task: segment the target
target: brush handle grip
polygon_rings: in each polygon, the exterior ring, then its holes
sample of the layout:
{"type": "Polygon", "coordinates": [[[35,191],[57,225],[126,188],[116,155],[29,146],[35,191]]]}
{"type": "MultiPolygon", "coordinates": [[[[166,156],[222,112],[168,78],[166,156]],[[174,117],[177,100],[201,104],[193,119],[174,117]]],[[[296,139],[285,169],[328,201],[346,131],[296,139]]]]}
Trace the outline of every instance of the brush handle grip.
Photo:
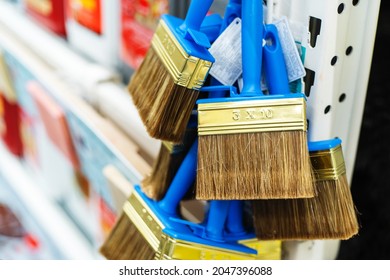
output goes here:
{"type": "Polygon", "coordinates": [[[233,200],[235,201],[231,201],[227,220],[226,227],[229,232],[230,233],[237,234],[241,234],[246,231],[243,225],[243,212],[244,202],[240,200],[233,200]]]}
{"type": "Polygon", "coordinates": [[[241,18],[241,0],[230,0],[227,6],[226,5],[223,21],[221,27],[220,33],[222,33],[229,25],[234,19],[238,17],[241,18]]]}
{"type": "Polygon", "coordinates": [[[243,82],[243,88],[240,95],[243,96],[258,96],[262,94],[260,83],[261,79],[262,55],[263,22],[262,1],[258,0],[242,0],[242,50],[243,82]]]}
{"type": "Polygon", "coordinates": [[[169,214],[173,215],[177,213],[177,208],[180,202],[194,182],[196,177],[197,159],[197,153],[198,139],[196,139],[187,154],[179,168],[166,193],[163,199],[158,202],[159,208],[169,214]]]}
{"type": "Polygon", "coordinates": [[[272,24],[268,24],[270,25],[266,25],[264,37],[265,37],[266,43],[263,49],[263,56],[265,72],[269,94],[273,95],[276,94],[286,94],[290,93],[288,77],[286,65],[276,26],[272,24]]]}
{"type": "Polygon", "coordinates": [[[318,141],[310,141],[308,142],[309,152],[312,152],[325,150],[329,150],[336,147],[341,145],[342,144],[342,140],[339,138],[335,138],[333,139],[318,141]]]}
{"type": "Polygon", "coordinates": [[[228,214],[230,202],[229,200],[214,200],[210,202],[210,208],[208,214],[206,229],[206,233],[208,238],[218,241],[219,240],[223,240],[223,237],[225,224],[228,214]]]}
{"type": "Polygon", "coordinates": [[[183,31],[187,31],[188,29],[192,29],[198,31],[200,30],[200,27],[203,21],[213,2],[213,0],[192,0],[191,2],[184,21],[180,28],[183,31]]]}

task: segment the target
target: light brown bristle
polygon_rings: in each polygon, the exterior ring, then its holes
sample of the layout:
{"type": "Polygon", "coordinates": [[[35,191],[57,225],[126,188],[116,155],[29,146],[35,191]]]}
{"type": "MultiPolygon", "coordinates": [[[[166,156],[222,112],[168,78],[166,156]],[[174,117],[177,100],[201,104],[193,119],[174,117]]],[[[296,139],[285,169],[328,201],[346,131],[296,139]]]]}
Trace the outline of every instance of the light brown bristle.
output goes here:
{"type": "Polygon", "coordinates": [[[153,260],[155,257],[155,252],[144,238],[142,235],[124,212],[123,211],[117,222],[102,246],[101,245],[100,251],[105,258],[112,260],[153,260]]]}
{"type": "Polygon", "coordinates": [[[282,132],[242,133],[234,134],[199,136],[197,185],[196,190],[196,198],[211,200],[215,199],[228,200],[235,199],[240,200],[261,199],[296,198],[314,197],[316,193],[313,174],[308,152],[306,132],[300,131],[288,131],[282,132]]]}
{"type": "Polygon", "coordinates": [[[356,210],[353,201],[350,189],[347,182],[345,173],[337,180],[317,181],[318,196],[314,198],[302,199],[268,200],[257,200],[252,202],[253,206],[254,222],[257,238],[265,240],[296,240],[319,239],[348,239],[358,233],[359,227],[356,210]]]}
{"type": "Polygon", "coordinates": [[[158,139],[180,143],[183,138],[187,124],[199,94],[198,90],[189,89],[185,87],[175,84],[173,79],[168,71],[160,60],[159,57],[152,47],[151,47],[140,67],[134,74],[129,84],[128,89],[133,99],[133,101],[146,128],[150,136],[158,139]]]}
{"type": "Polygon", "coordinates": [[[180,164],[184,158],[185,154],[184,152],[173,153],[163,144],[162,144],[157,158],[153,166],[151,173],[146,177],[142,180],[141,185],[142,191],[150,198],[158,201],[163,198],[177,171],[180,166],[180,164]]]}

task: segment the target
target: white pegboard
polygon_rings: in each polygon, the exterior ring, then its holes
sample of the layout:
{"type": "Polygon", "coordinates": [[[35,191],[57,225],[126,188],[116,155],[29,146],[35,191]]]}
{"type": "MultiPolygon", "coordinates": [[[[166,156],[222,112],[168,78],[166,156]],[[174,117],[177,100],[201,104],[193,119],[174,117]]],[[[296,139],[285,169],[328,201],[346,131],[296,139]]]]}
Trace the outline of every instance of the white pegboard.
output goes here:
{"type": "MultiPolygon", "coordinates": [[[[314,77],[310,91],[307,84],[305,92],[308,98],[309,141],[325,140],[337,137],[342,139],[348,179],[351,182],[359,136],[369,76],[379,10],[380,0],[320,0],[316,1],[302,0],[273,0],[273,18],[277,19],[283,16],[288,16],[295,40],[301,45],[304,51],[304,65],[308,72],[314,73],[314,77]],[[314,25],[309,23],[311,19],[317,23],[319,33],[313,41],[310,33],[315,31],[314,25]]],[[[285,242],[286,259],[332,259],[336,258],[339,246],[339,241],[324,241],[285,242]]]]}

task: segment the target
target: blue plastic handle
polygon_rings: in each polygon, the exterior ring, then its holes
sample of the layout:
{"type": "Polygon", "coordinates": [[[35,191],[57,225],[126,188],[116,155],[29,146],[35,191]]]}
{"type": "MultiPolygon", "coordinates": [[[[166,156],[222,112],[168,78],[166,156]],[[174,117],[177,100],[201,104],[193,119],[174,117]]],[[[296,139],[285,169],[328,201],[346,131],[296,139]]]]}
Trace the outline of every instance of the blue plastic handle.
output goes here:
{"type": "Polygon", "coordinates": [[[276,26],[272,24],[268,24],[265,28],[264,38],[267,42],[263,48],[263,56],[266,79],[268,88],[269,94],[273,95],[278,94],[286,94],[290,93],[288,77],[286,65],[276,26]]]}
{"type": "Polygon", "coordinates": [[[242,54],[243,76],[243,88],[240,95],[243,96],[258,96],[262,94],[260,83],[261,79],[262,55],[263,22],[262,5],[262,1],[256,0],[242,0],[242,54]]]}
{"type": "Polygon", "coordinates": [[[180,202],[194,182],[196,177],[197,159],[197,153],[198,139],[196,139],[187,154],[179,168],[166,193],[163,199],[158,202],[159,208],[168,214],[176,215],[177,211],[177,208],[180,202]]]}
{"type": "Polygon", "coordinates": [[[341,145],[342,141],[340,138],[336,138],[332,139],[319,141],[311,141],[308,143],[309,151],[310,152],[318,151],[329,150],[338,146],[341,145]]]}
{"type": "Polygon", "coordinates": [[[224,234],[225,222],[227,218],[229,209],[230,201],[228,200],[214,200],[210,202],[210,206],[208,214],[206,229],[206,233],[208,238],[212,240],[219,241],[224,241],[224,234]]]}
{"type": "Polygon", "coordinates": [[[228,216],[226,226],[227,231],[232,235],[242,235],[246,233],[246,231],[243,225],[243,213],[244,201],[238,200],[232,200],[230,204],[228,216]]]}
{"type": "Polygon", "coordinates": [[[218,38],[223,21],[222,17],[218,14],[212,14],[207,16],[206,16],[202,23],[200,28],[200,32],[205,34],[210,42],[212,43],[213,42],[218,38]]]}
{"type": "Polygon", "coordinates": [[[241,0],[230,0],[228,4],[225,9],[223,21],[221,27],[220,33],[222,33],[229,25],[234,19],[238,17],[241,18],[241,0]]]}
{"type": "Polygon", "coordinates": [[[185,32],[190,29],[196,30],[199,31],[202,23],[213,2],[213,0],[192,0],[191,2],[184,21],[180,27],[181,30],[185,32]]]}

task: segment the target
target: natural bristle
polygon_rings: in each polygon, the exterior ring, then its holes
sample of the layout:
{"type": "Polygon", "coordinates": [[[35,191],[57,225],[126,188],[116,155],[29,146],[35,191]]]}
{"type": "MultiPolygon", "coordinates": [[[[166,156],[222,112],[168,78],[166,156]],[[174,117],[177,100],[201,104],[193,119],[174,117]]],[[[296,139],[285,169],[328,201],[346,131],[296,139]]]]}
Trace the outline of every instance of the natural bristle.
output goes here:
{"type": "Polygon", "coordinates": [[[162,144],[157,158],[153,166],[151,173],[146,177],[145,177],[141,183],[141,186],[144,193],[150,198],[157,201],[163,198],[169,186],[185,155],[186,154],[181,152],[177,153],[172,153],[166,146],[162,144]]]}
{"type": "Polygon", "coordinates": [[[313,176],[307,145],[306,132],[300,131],[288,131],[282,132],[243,133],[237,134],[199,136],[198,165],[196,199],[236,199],[240,200],[257,199],[300,198],[314,197],[316,193],[313,176]]]}
{"type": "Polygon", "coordinates": [[[180,143],[183,138],[187,124],[198,97],[199,91],[190,89],[176,84],[168,71],[165,67],[152,47],[151,47],[139,69],[135,72],[129,84],[128,89],[133,99],[133,101],[146,128],[150,136],[158,139],[180,143]]]}
{"type": "Polygon", "coordinates": [[[356,211],[346,177],[345,175],[334,181],[330,180],[317,182],[318,196],[314,198],[304,199],[264,200],[259,200],[253,201],[254,221],[257,237],[264,240],[296,240],[319,239],[339,239],[343,240],[348,239],[358,233],[359,227],[356,211]]]}
{"type": "Polygon", "coordinates": [[[123,212],[119,218],[116,224],[100,249],[102,255],[111,260],[153,260],[155,257],[155,252],[141,234],[125,213],[123,212]]]}

